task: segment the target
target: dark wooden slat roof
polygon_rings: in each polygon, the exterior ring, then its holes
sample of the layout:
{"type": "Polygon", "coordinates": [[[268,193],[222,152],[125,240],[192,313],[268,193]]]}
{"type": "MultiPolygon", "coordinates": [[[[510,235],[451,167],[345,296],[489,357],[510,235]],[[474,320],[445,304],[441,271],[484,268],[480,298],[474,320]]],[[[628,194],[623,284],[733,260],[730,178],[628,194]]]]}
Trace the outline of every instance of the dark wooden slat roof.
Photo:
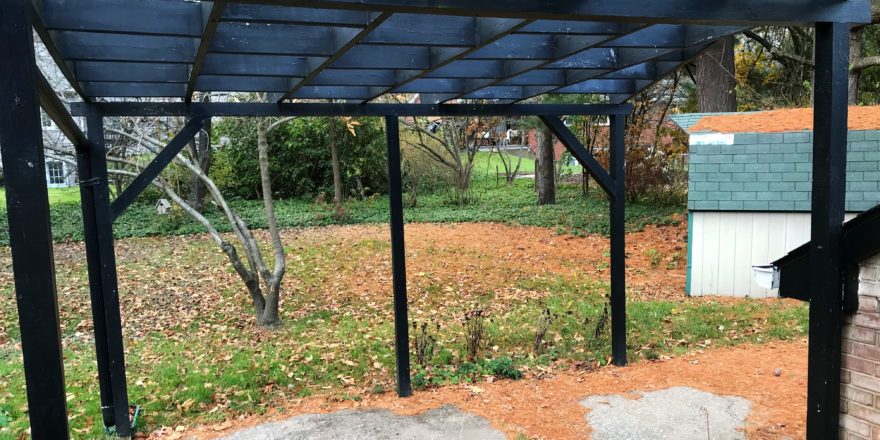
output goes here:
{"type": "Polygon", "coordinates": [[[250,0],[218,2],[182,0],[33,0],[40,31],[68,79],[86,100],[108,97],[165,97],[189,100],[193,92],[263,91],[281,99],[338,99],[357,103],[396,93],[421,94],[423,104],[460,98],[517,102],[548,93],[583,93],[607,96],[611,102],[622,102],[694,57],[715,40],[757,24],[808,22],[816,16],[857,22],[868,8],[868,0],[746,0],[711,2],[700,0],[669,0],[657,3],[632,0],[551,2],[458,0],[442,2],[423,0],[250,0]]]}

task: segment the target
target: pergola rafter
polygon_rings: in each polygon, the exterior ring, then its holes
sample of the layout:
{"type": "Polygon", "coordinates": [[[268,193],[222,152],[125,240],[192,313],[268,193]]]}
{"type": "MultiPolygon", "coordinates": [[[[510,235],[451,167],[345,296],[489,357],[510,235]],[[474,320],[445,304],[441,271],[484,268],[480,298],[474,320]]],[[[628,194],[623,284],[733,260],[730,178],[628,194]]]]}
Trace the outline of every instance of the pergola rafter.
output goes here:
{"type": "Polygon", "coordinates": [[[398,118],[418,116],[539,116],[600,184],[610,200],[612,353],[615,364],[626,364],[624,205],[625,119],[632,107],[624,102],[686,63],[718,39],[757,25],[816,24],[816,73],[811,271],[810,341],[807,427],[809,440],[833,438],[838,430],[842,272],[839,263],[845,174],[849,24],[870,21],[869,0],[670,0],[647,2],[639,0],[547,2],[508,0],[226,0],[194,2],[182,0],[0,0],[0,136],[15,283],[32,437],[38,440],[68,438],[60,332],[39,107],[43,107],[76,147],[103,422],[122,436],[131,435],[119,296],[112,223],[212,116],[384,116],[388,148],[390,216],[398,394],[410,395],[403,214],[398,118]],[[103,122],[109,116],[183,116],[191,120],[124,193],[110,203],[103,122]],[[611,168],[604,170],[562,122],[561,115],[608,115],[611,168]],[[87,134],[83,133],[36,67],[33,46],[34,30],[83,102],[71,104],[72,114],[86,116],[87,134]],[[192,103],[194,92],[261,92],[275,103],[192,103]],[[552,105],[518,103],[548,93],[597,94],[606,104],[552,105]],[[374,101],[397,94],[419,95],[419,104],[382,104],[374,101]],[[163,102],[121,101],[117,98],[172,98],[163,102]]]}
{"type": "Polygon", "coordinates": [[[159,0],[132,3],[119,0],[84,0],[77,2],[50,0],[38,3],[46,29],[59,61],[67,67],[68,79],[88,97],[170,97],[191,101],[193,92],[263,92],[273,99],[338,100],[355,103],[373,101],[389,94],[420,94],[422,103],[439,103],[459,99],[490,99],[505,103],[525,100],[547,93],[586,93],[606,96],[613,102],[625,101],[678,65],[670,62],[660,70],[653,61],[662,58],[689,61],[694,48],[702,48],[716,39],[740,31],[744,27],[715,24],[585,20],[585,13],[574,11],[561,19],[539,18],[547,14],[518,13],[504,1],[492,6],[501,16],[463,14],[456,8],[399,7],[395,2],[235,2],[221,1],[196,3],[159,0]],[[630,69],[645,64],[636,79],[630,69]]]}

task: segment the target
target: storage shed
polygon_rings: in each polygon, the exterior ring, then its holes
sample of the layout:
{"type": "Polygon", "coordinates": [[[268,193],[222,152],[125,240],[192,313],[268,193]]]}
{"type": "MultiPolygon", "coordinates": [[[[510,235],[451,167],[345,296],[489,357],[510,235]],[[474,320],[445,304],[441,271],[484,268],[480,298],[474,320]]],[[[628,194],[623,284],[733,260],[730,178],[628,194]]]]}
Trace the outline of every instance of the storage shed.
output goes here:
{"type": "MultiPolygon", "coordinates": [[[[689,226],[687,289],[689,295],[715,295],[762,297],[777,296],[777,291],[758,286],[753,280],[752,266],[769,264],[810,239],[813,110],[806,108],[741,113],[687,114],[672,115],[671,119],[689,134],[690,153],[688,198],[689,226]]],[[[880,107],[849,107],[846,197],[847,220],[880,203],[880,107]]]]}

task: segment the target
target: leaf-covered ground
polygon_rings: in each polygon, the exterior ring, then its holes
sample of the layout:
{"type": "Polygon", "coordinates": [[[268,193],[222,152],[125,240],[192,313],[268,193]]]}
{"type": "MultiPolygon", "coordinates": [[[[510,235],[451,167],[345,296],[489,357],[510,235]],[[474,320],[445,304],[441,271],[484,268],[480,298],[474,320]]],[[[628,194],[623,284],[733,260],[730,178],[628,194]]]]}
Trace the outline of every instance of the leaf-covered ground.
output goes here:
{"type": "MultiPolygon", "coordinates": [[[[300,397],[319,394],[350,401],[393,390],[394,356],[390,285],[390,256],[387,225],[359,225],[286,230],[283,237],[289,256],[282,303],[283,329],[271,333],[255,329],[250,306],[239,281],[213,243],[202,235],[123,239],[117,245],[131,401],[144,407],[144,430],[220,422],[241,414],[259,414],[300,397]]],[[[410,316],[424,340],[437,340],[429,357],[413,358],[415,387],[536,375],[559,367],[599,368],[607,363],[609,352],[607,320],[603,319],[608,275],[607,239],[599,235],[571,236],[550,228],[480,223],[472,224],[409,224],[406,235],[410,316]],[[483,333],[475,358],[467,355],[468,325],[474,326],[474,310],[480,310],[483,333]]],[[[637,362],[747,342],[802,338],[806,330],[806,307],[782,300],[712,299],[686,298],[683,293],[686,224],[654,228],[628,234],[628,325],[630,357],[637,362]]],[[[71,426],[76,438],[100,437],[101,426],[84,253],[81,242],[55,245],[71,426]]],[[[0,303],[0,438],[19,438],[28,425],[8,248],[0,256],[4,263],[0,283],[5,300],[0,303]]]]}
{"type": "MultiPolygon", "coordinates": [[[[529,179],[519,179],[509,186],[484,176],[473,180],[469,204],[457,204],[450,192],[440,190],[419,195],[414,201],[407,195],[408,206],[404,209],[407,222],[449,223],[468,222],[497,222],[553,228],[560,232],[578,234],[607,234],[609,227],[609,207],[607,199],[594,187],[591,197],[583,198],[579,185],[561,184],[557,191],[557,205],[535,206],[534,182],[529,179]]],[[[387,223],[389,216],[387,196],[375,195],[363,200],[347,200],[345,215],[338,215],[332,203],[316,203],[314,199],[300,198],[277,200],[275,204],[277,219],[281,227],[292,228],[347,224],[368,224],[387,223]]],[[[173,208],[171,216],[158,216],[154,207],[156,201],[161,195],[154,191],[148,191],[139,197],[138,202],[129,207],[114,223],[114,234],[121,238],[190,234],[206,232],[200,224],[188,217],[178,208],[173,208]]],[[[82,241],[82,215],[78,199],[69,199],[77,194],[75,188],[53,189],[51,199],[58,201],[51,205],[52,230],[56,241],[82,241]]],[[[670,215],[685,212],[683,205],[667,205],[643,201],[627,204],[626,219],[628,230],[638,230],[649,224],[667,224],[673,221],[670,215]]],[[[266,228],[265,212],[262,200],[229,200],[233,209],[253,228],[266,228]]],[[[219,231],[230,230],[221,211],[213,205],[205,213],[219,231]]],[[[8,227],[6,223],[5,204],[0,204],[0,245],[8,244],[8,227]]]]}

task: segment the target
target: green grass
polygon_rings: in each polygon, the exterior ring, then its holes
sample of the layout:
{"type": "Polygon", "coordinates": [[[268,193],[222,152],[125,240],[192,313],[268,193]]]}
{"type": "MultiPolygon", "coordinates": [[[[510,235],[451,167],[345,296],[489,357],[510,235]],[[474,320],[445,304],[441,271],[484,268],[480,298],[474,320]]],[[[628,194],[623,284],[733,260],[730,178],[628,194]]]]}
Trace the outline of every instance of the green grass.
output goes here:
{"type": "MultiPolygon", "coordinates": [[[[67,187],[63,188],[48,188],[48,196],[50,205],[74,203],[78,204],[80,199],[80,192],[78,187],[67,187]]],[[[5,209],[5,203],[6,195],[5,188],[0,187],[0,201],[5,209]]]]}
{"type": "MultiPolygon", "coordinates": [[[[474,164],[475,162],[474,171],[478,174],[482,174],[488,176],[492,176],[493,180],[497,168],[497,172],[503,175],[504,171],[504,165],[498,153],[478,152],[475,156],[474,164]]],[[[523,157],[520,163],[519,174],[532,174],[535,170],[535,161],[533,158],[523,157]]],[[[509,159],[513,162],[510,165],[511,168],[515,168],[518,160],[516,156],[508,155],[509,159]]]]}
{"type": "MultiPolygon", "coordinates": [[[[407,222],[499,222],[555,228],[560,232],[580,235],[588,233],[608,234],[609,225],[608,200],[602,195],[584,198],[579,187],[572,185],[559,185],[556,205],[536,206],[532,179],[519,179],[509,186],[502,182],[496,186],[494,177],[488,177],[477,169],[472,186],[472,203],[462,206],[451,203],[451,194],[443,191],[419,196],[415,207],[405,208],[405,217],[407,222]]],[[[388,196],[375,196],[363,201],[351,200],[346,203],[346,215],[338,217],[332,205],[315,203],[311,200],[291,199],[276,201],[276,214],[280,225],[286,228],[340,224],[384,223],[388,221],[388,196]]],[[[184,215],[160,216],[153,209],[154,200],[139,199],[114,224],[115,235],[120,238],[165,235],[179,235],[205,232],[201,225],[184,215]]],[[[647,224],[667,224],[672,222],[671,214],[684,212],[684,206],[640,202],[627,205],[626,217],[628,230],[639,230],[647,224]]],[[[53,236],[59,241],[82,240],[82,216],[78,203],[58,201],[51,206],[53,236]]],[[[257,200],[232,200],[231,205],[253,228],[266,228],[266,222],[262,202],[257,200]]],[[[205,214],[221,232],[230,230],[222,214],[218,209],[211,209],[205,214]]],[[[8,244],[8,231],[5,212],[0,212],[0,244],[8,244]]],[[[69,189],[64,189],[57,197],[74,197],[69,189]]],[[[594,187],[593,194],[601,192],[594,187]]]]}
{"type": "MultiPolygon", "coordinates": [[[[228,316],[204,311],[196,326],[180,326],[127,339],[130,400],[143,406],[147,428],[218,422],[240,413],[260,414],[293,398],[328,393],[342,399],[358,399],[364,394],[393,390],[394,355],[392,321],[356,311],[365,304],[354,302],[332,310],[319,307],[312,312],[287,319],[284,328],[269,335],[232,324],[228,316]]],[[[585,362],[598,368],[607,364],[610,354],[609,329],[598,329],[608,286],[586,280],[536,279],[520,287],[547,290],[550,294],[543,300],[530,300],[508,305],[484,321],[486,338],[476,360],[466,360],[465,331],[461,318],[464,310],[441,310],[435,318],[440,328],[432,331],[439,344],[425,366],[414,364],[413,381],[416,388],[483,381],[486,375],[517,380],[529,368],[585,362]],[[545,348],[540,354],[532,351],[536,325],[544,309],[552,313],[545,348]]],[[[807,306],[780,302],[743,300],[738,302],[684,301],[629,301],[628,306],[628,354],[632,361],[650,360],[708,348],[802,338],[807,332],[807,306]]],[[[80,438],[101,438],[95,417],[100,414],[97,388],[93,368],[93,347],[88,341],[68,338],[65,342],[66,377],[72,416],[71,425],[80,438]]],[[[0,354],[0,383],[7,392],[0,399],[0,414],[8,414],[8,426],[0,426],[0,439],[15,439],[27,426],[23,385],[19,352],[8,348],[0,354]]],[[[288,315],[307,306],[311,299],[290,297],[286,306],[288,315]]],[[[299,267],[297,273],[314,267],[299,267]]]]}

